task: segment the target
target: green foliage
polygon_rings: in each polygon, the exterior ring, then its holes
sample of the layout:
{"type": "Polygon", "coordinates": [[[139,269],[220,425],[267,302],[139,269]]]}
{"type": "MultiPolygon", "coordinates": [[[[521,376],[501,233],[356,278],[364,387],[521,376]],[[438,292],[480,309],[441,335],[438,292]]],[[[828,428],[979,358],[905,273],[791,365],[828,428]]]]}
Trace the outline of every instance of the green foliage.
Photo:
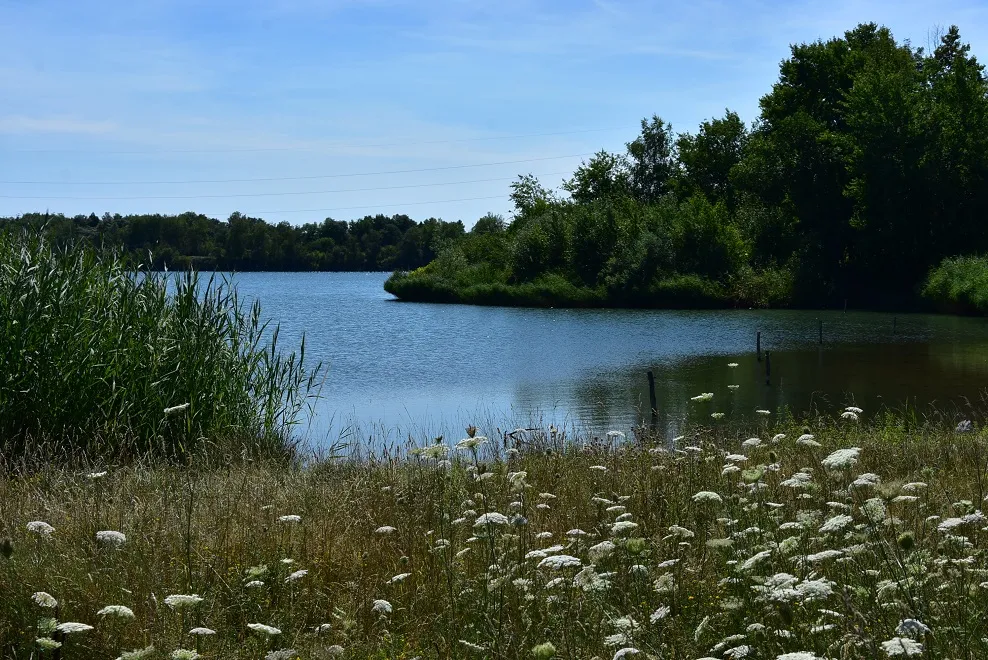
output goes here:
{"type": "MultiPolygon", "coordinates": [[[[640,136],[626,144],[626,154],[599,151],[562,185],[571,198],[562,202],[529,175],[512,186],[517,211],[495,269],[512,286],[523,286],[551,272],[588,291],[604,291],[606,305],[696,305],[915,307],[923,279],[937,263],[953,255],[988,252],[988,93],[984,69],[951,26],[931,54],[896,41],[888,29],[869,22],[830,40],[795,45],[780,66],[778,80],[760,101],[761,115],[749,130],[734,111],[702,123],[697,133],[675,135],[657,115],[642,121],[640,136]]],[[[926,296],[959,309],[979,309],[980,288],[967,260],[933,272],[926,296]]],[[[488,259],[476,250],[467,258],[471,268],[488,259]]],[[[445,281],[462,298],[451,278],[445,281]]]]}
{"type": "Polygon", "coordinates": [[[637,200],[644,203],[653,203],[657,201],[670,190],[670,183],[676,168],[676,161],[674,155],[674,138],[671,124],[665,123],[658,115],[653,115],[650,120],[642,119],[641,124],[641,133],[636,139],[625,145],[631,162],[628,167],[631,191],[637,200]]]}
{"type": "Polygon", "coordinates": [[[922,291],[923,296],[945,311],[965,313],[988,314],[988,256],[963,256],[946,259],[930,272],[922,291]]]}
{"type": "Polygon", "coordinates": [[[680,274],[660,279],[649,288],[648,294],[650,306],[666,308],[715,308],[725,306],[728,299],[723,287],[719,283],[696,274],[680,274]]]}
{"type": "Polygon", "coordinates": [[[622,155],[612,154],[601,150],[587,162],[580,165],[569,180],[565,181],[562,186],[576,203],[581,204],[613,199],[629,195],[632,189],[632,180],[628,162],[622,155]]]}
{"type": "Polygon", "coordinates": [[[436,245],[464,236],[464,228],[461,222],[450,223],[432,219],[417,223],[406,216],[368,216],[349,223],[330,219],[296,226],[284,222],[273,224],[234,212],[225,223],[200,214],[186,213],[175,216],[159,215],[117,215],[65,217],[61,215],[29,214],[15,218],[0,218],[0,227],[43,229],[56,246],[79,242],[94,246],[118,249],[136,263],[142,263],[150,258],[153,268],[250,271],[269,270],[296,271],[322,270],[331,271],[376,271],[417,268],[431,261],[437,254],[436,245]]]}
{"type": "Polygon", "coordinates": [[[284,356],[278,349],[278,330],[261,322],[259,303],[245,310],[231,286],[213,279],[203,282],[194,272],[169,276],[143,268],[131,271],[118,257],[79,246],[56,248],[43,235],[0,231],[0,375],[0,451],[9,456],[41,451],[45,442],[58,442],[50,451],[95,457],[149,455],[178,459],[201,453],[219,458],[244,454],[287,455],[294,426],[314,387],[320,368],[309,371],[304,364],[304,339],[300,352],[284,356]]]}

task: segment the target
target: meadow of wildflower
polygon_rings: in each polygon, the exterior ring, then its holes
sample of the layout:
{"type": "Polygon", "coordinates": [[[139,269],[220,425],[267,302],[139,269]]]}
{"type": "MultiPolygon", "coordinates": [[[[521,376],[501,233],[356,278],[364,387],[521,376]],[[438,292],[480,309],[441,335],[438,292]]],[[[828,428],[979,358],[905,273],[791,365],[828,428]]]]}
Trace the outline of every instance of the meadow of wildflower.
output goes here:
{"type": "Polygon", "coordinates": [[[981,511],[988,487],[988,435],[976,425],[936,423],[906,426],[895,415],[861,422],[857,408],[840,415],[797,422],[761,420],[757,427],[695,426],[672,444],[647,436],[574,439],[549,431],[508,436],[494,429],[472,430],[462,439],[441,439],[420,449],[322,460],[303,465],[257,462],[205,467],[133,463],[100,469],[15,463],[0,471],[0,604],[0,656],[7,658],[641,658],[810,660],[814,658],[979,658],[988,656],[988,566],[985,552],[988,521],[981,511]]]}

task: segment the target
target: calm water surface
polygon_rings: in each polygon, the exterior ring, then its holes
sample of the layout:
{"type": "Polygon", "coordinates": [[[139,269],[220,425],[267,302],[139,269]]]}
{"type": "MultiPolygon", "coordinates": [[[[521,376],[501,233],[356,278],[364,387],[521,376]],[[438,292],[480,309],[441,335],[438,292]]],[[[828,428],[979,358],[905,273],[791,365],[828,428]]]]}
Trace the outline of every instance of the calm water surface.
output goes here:
{"type": "Polygon", "coordinates": [[[561,425],[599,432],[631,429],[648,411],[647,370],[655,373],[660,426],[673,435],[689,413],[707,418],[714,411],[753,417],[755,409],[807,411],[812,405],[829,411],[852,402],[871,412],[904,404],[958,406],[979,399],[988,383],[988,320],[930,315],[897,315],[887,314],[751,310],[691,311],[530,309],[401,303],[382,290],[385,273],[244,273],[234,276],[241,294],[260,299],[264,316],[281,323],[282,337],[294,344],[306,332],[308,357],[328,365],[328,375],[308,433],[312,442],[321,446],[353,431],[385,441],[447,433],[458,438],[466,424],[475,423],[485,432],[537,423],[561,425]],[[762,347],[771,353],[771,381],[765,383],[765,364],[755,357],[755,332],[762,332],[762,347]],[[690,402],[690,396],[713,391],[714,400],[700,404],[690,402]],[[818,318],[823,320],[824,344],[818,344],[818,318]]]}

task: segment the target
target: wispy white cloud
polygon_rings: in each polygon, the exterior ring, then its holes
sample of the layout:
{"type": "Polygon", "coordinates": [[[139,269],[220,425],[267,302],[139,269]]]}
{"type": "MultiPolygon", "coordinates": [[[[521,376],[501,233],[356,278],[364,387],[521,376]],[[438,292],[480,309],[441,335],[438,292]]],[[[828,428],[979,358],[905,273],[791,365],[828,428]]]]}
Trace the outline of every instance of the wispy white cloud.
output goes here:
{"type": "Polygon", "coordinates": [[[56,117],[0,116],[0,133],[18,134],[33,133],[62,133],[94,135],[112,133],[117,127],[114,122],[101,120],[89,120],[70,117],[56,117]]]}

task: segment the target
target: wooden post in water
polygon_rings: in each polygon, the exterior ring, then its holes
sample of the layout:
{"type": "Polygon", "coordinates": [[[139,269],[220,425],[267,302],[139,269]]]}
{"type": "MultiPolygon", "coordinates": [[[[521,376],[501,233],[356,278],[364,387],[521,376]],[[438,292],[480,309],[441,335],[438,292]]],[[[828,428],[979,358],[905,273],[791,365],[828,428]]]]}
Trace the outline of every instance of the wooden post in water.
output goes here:
{"type": "Polygon", "coordinates": [[[823,343],[822,321],[822,319],[818,319],[818,340],[820,345],[824,344],[823,343]]]}
{"type": "Polygon", "coordinates": [[[771,371],[770,352],[766,350],[765,355],[765,367],[766,385],[771,385],[771,371]]]}
{"type": "Polygon", "coordinates": [[[756,334],[756,349],[757,361],[761,362],[761,333],[759,330],[756,334]]]}
{"type": "Polygon", "coordinates": [[[647,373],[649,389],[650,413],[650,425],[653,430],[656,428],[658,415],[657,414],[657,405],[654,376],[653,372],[650,369],[647,373]]]}

